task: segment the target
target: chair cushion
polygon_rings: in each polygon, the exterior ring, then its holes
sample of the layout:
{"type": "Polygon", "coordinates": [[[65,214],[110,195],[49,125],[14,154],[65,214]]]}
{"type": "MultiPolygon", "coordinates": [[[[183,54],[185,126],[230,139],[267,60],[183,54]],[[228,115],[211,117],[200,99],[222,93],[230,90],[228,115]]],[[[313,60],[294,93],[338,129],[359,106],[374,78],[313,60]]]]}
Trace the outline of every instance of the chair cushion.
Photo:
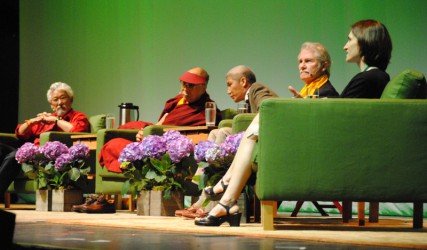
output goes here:
{"type": "Polygon", "coordinates": [[[383,92],[381,98],[409,99],[426,99],[427,95],[427,86],[425,76],[421,73],[417,71],[413,70],[404,70],[395,77],[388,83],[383,92]]]}
{"type": "Polygon", "coordinates": [[[223,120],[228,119],[233,119],[233,118],[237,113],[238,112],[234,109],[228,108],[229,109],[225,109],[221,111],[222,118],[223,120]]]}
{"type": "Polygon", "coordinates": [[[88,117],[88,118],[90,125],[90,129],[91,133],[95,133],[100,129],[104,129],[106,126],[106,115],[104,114],[99,114],[101,115],[96,115],[88,117]]]}

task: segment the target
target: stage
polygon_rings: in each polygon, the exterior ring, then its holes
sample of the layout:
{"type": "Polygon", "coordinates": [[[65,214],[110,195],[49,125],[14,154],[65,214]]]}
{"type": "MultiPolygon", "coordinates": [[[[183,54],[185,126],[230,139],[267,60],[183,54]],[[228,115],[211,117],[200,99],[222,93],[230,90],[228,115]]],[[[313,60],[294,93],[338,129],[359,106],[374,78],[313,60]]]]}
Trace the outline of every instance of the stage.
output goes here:
{"type": "Polygon", "coordinates": [[[338,216],[321,217],[317,214],[300,214],[299,217],[293,218],[287,213],[279,213],[280,218],[275,219],[276,231],[263,231],[259,223],[245,223],[238,227],[229,227],[227,223],[219,227],[203,227],[195,226],[193,220],[189,220],[178,217],[161,217],[139,216],[132,212],[123,210],[113,214],[88,214],[68,212],[42,212],[24,208],[16,209],[16,205],[7,211],[17,214],[16,215],[15,243],[25,244],[31,241],[17,235],[26,226],[40,230],[49,226],[54,227],[60,225],[72,226],[94,230],[103,228],[120,232],[121,230],[138,232],[145,230],[160,234],[165,232],[189,235],[206,235],[211,237],[222,236],[273,239],[307,242],[309,244],[335,244],[339,250],[341,246],[350,245],[362,247],[409,248],[427,249],[427,233],[426,226],[422,229],[412,230],[412,218],[394,217],[380,217],[380,223],[368,223],[363,227],[358,226],[356,218],[347,224],[343,224],[338,216]]]}

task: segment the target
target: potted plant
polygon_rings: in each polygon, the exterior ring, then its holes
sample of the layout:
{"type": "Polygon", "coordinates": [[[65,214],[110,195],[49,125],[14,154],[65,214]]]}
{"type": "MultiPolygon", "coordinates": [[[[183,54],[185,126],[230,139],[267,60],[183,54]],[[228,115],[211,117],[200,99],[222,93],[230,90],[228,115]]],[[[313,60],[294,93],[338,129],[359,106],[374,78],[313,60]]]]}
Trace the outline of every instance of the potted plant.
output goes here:
{"type": "MultiPolygon", "coordinates": [[[[163,136],[151,135],[147,136],[140,142],[135,142],[126,146],[121,153],[119,159],[123,173],[128,178],[123,187],[122,193],[126,193],[139,194],[139,196],[153,195],[153,192],[160,192],[165,201],[172,198],[178,193],[179,198],[178,207],[169,208],[173,212],[183,206],[183,199],[184,183],[193,176],[197,166],[193,158],[194,146],[191,140],[181,134],[177,131],[170,130],[163,134],[163,136]]],[[[150,206],[145,201],[145,207],[150,206]]]]}
{"type": "MultiPolygon", "coordinates": [[[[69,148],[64,144],[58,141],[51,141],[40,147],[37,146],[32,143],[26,143],[18,149],[15,157],[18,163],[22,164],[22,171],[30,178],[36,180],[37,190],[37,194],[44,195],[48,198],[42,198],[42,201],[49,201],[51,192],[60,193],[63,197],[65,190],[77,190],[76,183],[82,176],[87,176],[90,170],[90,166],[85,166],[85,160],[89,155],[89,150],[86,144],[79,143],[69,148]]],[[[82,198],[81,191],[73,196],[82,198]]],[[[48,206],[47,210],[56,210],[48,206]]],[[[37,200],[36,201],[37,208],[37,200]]]]}
{"type": "Polygon", "coordinates": [[[223,143],[219,144],[208,140],[199,142],[195,147],[194,157],[198,165],[201,170],[201,175],[197,175],[193,177],[193,180],[197,182],[200,190],[207,186],[212,186],[216,184],[224,175],[231,165],[237,151],[239,145],[245,131],[235,134],[229,135],[223,143]]]}

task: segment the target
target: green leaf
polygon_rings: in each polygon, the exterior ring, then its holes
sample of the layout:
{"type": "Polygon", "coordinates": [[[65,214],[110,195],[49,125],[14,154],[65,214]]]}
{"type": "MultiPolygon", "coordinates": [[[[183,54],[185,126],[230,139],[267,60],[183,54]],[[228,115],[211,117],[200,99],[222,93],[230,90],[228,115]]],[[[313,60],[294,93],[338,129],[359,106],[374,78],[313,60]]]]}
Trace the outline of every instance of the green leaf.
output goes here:
{"type": "Polygon", "coordinates": [[[51,169],[54,169],[54,162],[50,161],[45,167],[44,170],[45,168],[45,170],[50,172],[51,169]]]}
{"type": "Polygon", "coordinates": [[[159,183],[162,183],[167,177],[164,175],[160,175],[162,176],[158,175],[154,177],[154,180],[159,183]]]}
{"type": "Polygon", "coordinates": [[[69,179],[73,181],[77,181],[80,177],[80,172],[78,168],[71,168],[68,172],[69,179]]]}
{"type": "Polygon", "coordinates": [[[47,188],[48,184],[47,178],[45,176],[41,176],[38,180],[38,189],[43,189],[47,188]]]}
{"type": "Polygon", "coordinates": [[[24,173],[27,173],[31,171],[34,171],[34,166],[30,164],[24,163],[23,162],[21,167],[24,173]]]}
{"type": "Polygon", "coordinates": [[[149,170],[145,176],[145,178],[150,179],[154,179],[158,176],[156,172],[152,170],[149,170]]]}
{"type": "Polygon", "coordinates": [[[80,170],[80,174],[83,175],[88,175],[90,173],[91,167],[90,166],[86,168],[81,168],[80,170]]]}
{"type": "Polygon", "coordinates": [[[120,168],[123,169],[128,169],[128,168],[131,163],[132,162],[124,162],[120,164],[120,168]]]}
{"type": "Polygon", "coordinates": [[[169,200],[167,199],[171,199],[171,190],[169,189],[167,189],[163,191],[164,195],[163,194],[163,198],[169,200]]]}
{"type": "Polygon", "coordinates": [[[123,185],[122,188],[122,194],[127,194],[129,192],[130,182],[129,180],[126,180],[123,185]]]}

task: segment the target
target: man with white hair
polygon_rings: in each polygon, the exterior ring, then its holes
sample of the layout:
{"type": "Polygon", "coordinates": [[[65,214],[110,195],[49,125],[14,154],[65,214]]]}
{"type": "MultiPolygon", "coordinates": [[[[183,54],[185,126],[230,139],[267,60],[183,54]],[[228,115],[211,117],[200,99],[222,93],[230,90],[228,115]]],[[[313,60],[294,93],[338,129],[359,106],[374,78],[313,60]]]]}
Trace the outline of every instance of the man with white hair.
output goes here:
{"type": "MultiPolygon", "coordinates": [[[[39,137],[43,132],[52,131],[75,132],[89,132],[90,129],[89,122],[85,114],[81,112],[73,110],[72,106],[74,95],[73,91],[70,86],[65,83],[60,82],[52,83],[47,93],[47,99],[52,109],[53,113],[47,112],[38,113],[34,118],[27,119],[23,124],[18,124],[15,133],[18,138],[23,141],[33,141],[35,145],[39,145],[39,137]]],[[[15,154],[18,149],[8,145],[0,143],[0,193],[4,193],[8,187],[18,174],[20,170],[19,165],[15,159],[15,154]]]]}

